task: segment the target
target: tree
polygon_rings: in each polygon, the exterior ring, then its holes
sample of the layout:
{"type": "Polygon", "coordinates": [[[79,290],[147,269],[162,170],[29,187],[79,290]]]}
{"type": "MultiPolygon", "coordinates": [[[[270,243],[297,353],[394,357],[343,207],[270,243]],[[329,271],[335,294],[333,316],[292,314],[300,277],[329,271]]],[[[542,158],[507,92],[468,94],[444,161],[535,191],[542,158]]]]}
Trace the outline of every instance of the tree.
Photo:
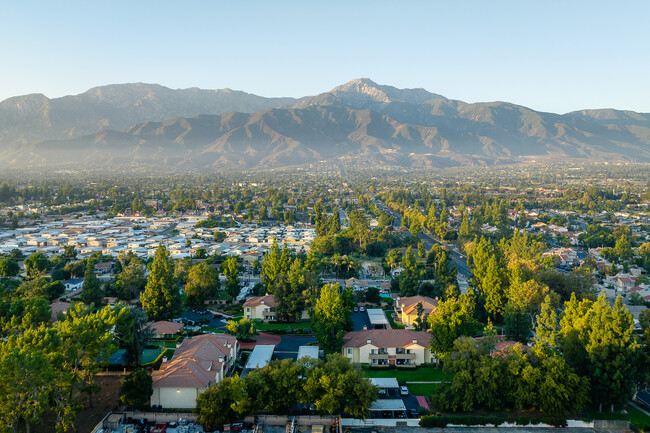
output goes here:
{"type": "Polygon", "coordinates": [[[614,306],[610,306],[603,292],[594,303],[585,299],[579,304],[575,296],[565,303],[565,310],[561,318],[559,338],[562,352],[570,365],[580,374],[589,377],[591,385],[591,402],[602,411],[603,406],[613,408],[622,406],[633,393],[636,374],[636,363],[640,354],[640,348],[633,336],[633,317],[622,303],[620,296],[616,299],[614,306]]]}
{"type": "Polygon", "coordinates": [[[459,237],[463,239],[469,238],[471,233],[470,230],[469,220],[468,215],[466,210],[465,212],[463,212],[461,221],[459,229],[459,237]]]}
{"type": "Polygon", "coordinates": [[[438,306],[427,318],[430,331],[432,335],[431,346],[432,350],[436,355],[437,360],[451,351],[455,340],[462,336],[471,335],[476,327],[476,322],[474,318],[474,306],[470,295],[463,294],[459,296],[451,295],[447,297],[445,301],[439,301],[438,306]]]}
{"type": "Polygon", "coordinates": [[[8,431],[16,431],[20,420],[25,420],[27,432],[30,432],[32,423],[36,423],[49,406],[49,400],[53,385],[52,381],[54,376],[51,365],[47,361],[45,356],[41,351],[15,347],[10,348],[3,344],[0,348],[0,400],[0,422],[6,426],[8,431]]]}
{"type": "Polygon", "coordinates": [[[0,276],[5,277],[13,277],[18,275],[20,271],[20,268],[17,262],[13,260],[8,257],[3,257],[5,258],[0,259],[0,276]]]}
{"type": "Polygon", "coordinates": [[[317,412],[323,414],[338,414],[345,413],[357,418],[364,418],[367,410],[377,398],[379,390],[368,381],[359,367],[352,364],[349,360],[338,353],[334,353],[327,356],[325,361],[321,360],[317,361],[315,367],[307,370],[304,388],[304,403],[313,404],[317,412]]]}
{"type": "Polygon", "coordinates": [[[367,291],[366,292],[366,301],[370,303],[377,304],[381,303],[381,298],[379,290],[377,287],[368,287],[367,291]]]}
{"type": "Polygon", "coordinates": [[[88,260],[80,297],[83,302],[87,305],[93,305],[97,307],[101,306],[103,298],[103,294],[100,283],[94,272],[94,263],[92,260],[88,260]]]}
{"type": "Polygon", "coordinates": [[[316,337],[320,347],[327,353],[335,353],[340,351],[343,343],[343,337],[346,321],[346,316],[345,305],[342,298],[338,292],[339,288],[338,284],[325,285],[321,289],[320,296],[316,302],[313,314],[313,326],[316,337]]]}
{"type": "Polygon", "coordinates": [[[141,359],[143,350],[153,336],[146,314],[142,310],[133,308],[127,308],[116,324],[114,331],[115,336],[119,343],[121,348],[126,349],[125,359],[126,363],[132,366],[139,366],[141,359]]]}
{"type": "Polygon", "coordinates": [[[174,266],[165,247],[161,243],[157,249],[154,256],[145,290],[141,293],[140,298],[143,308],[149,318],[154,321],[169,319],[174,317],[181,311],[182,303],[178,288],[174,282],[173,271],[174,273],[174,266]]]}
{"type": "Polygon", "coordinates": [[[153,392],[152,379],[151,375],[145,369],[137,369],[128,374],[121,382],[119,401],[128,407],[133,410],[142,410],[149,404],[150,398],[153,392]]]}
{"type": "Polygon", "coordinates": [[[487,263],[487,267],[479,288],[481,294],[485,300],[485,310],[492,319],[498,319],[503,313],[505,301],[504,291],[498,268],[496,256],[495,255],[491,255],[487,263]]]}
{"type": "Polygon", "coordinates": [[[274,237],[274,239],[271,248],[264,256],[262,264],[261,277],[264,284],[268,287],[272,284],[279,273],[281,273],[281,255],[279,247],[274,237]]]}
{"type": "Polygon", "coordinates": [[[220,286],[219,276],[217,271],[210,266],[207,262],[202,262],[190,267],[187,276],[187,282],[185,286],[185,300],[186,304],[202,304],[205,300],[213,298],[216,294],[220,286]]]}
{"type": "Polygon", "coordinates": [[[122,272],[116,276],[116,282],[115,282],[118,294],[118,298],[122,300],[130,300],[136,298],[146,285],[147,281],[144,271],[144,265],[138,260],[136,259],[131,261],[129,265],[123,268],[122,272]]]}
{"type": "Polygon", "coordinates": [[[241,398],[244,392],[244,384],[237,374],[231,377],[225,377],[217,383],[212,385],[198,396],[196,400],[196,413],[199,415],[197,421],[206,427],[216,428],[220,430],[224,424],[228,424],[246,414],[239,412],[238,402],[241,398]]]}
{"type": "Polygon", "coordinates": [[[51,267],[50,262],[44,254],[40,253],[34,253],[24,260],[24,264],[26,269],[26,272],[29,277],[34,277],[38,276],[42,274],[51,267]]]}
{"type": "Polygon", "coordinates": [[[506,305],[504,313],[504,329],[507,339],[525,343],[528,341],[532,327],[529,311],[529,307],[518,307],[510,303],[506,305]]]}
{"type": "Polygon", "coordinates": [[[288,359],[271,361],[268,366],[251,372],[244,379],[244,398],[238,404],[246,413],[264,411],[268,413],[279,414],[289,413],[290,409],[303,399],[303,390],[306,371],[311,362],[303,360],[298,362],[288,359]]]}
{"type": "Polygon", "coordinates": [[[239,271],[239,267],[235,256],[229,256],[222,264],[222,271],[225,276],[225,287],[226,291],[230,296],[235,297],[239,294],[240,288],[239,271]]]}
{"type": "Polygon", "coordinates": [[[250,319],[243,318],[238,321],[232,320],[228,320],[226,327],[226,332],[234,336],[239,340],[246,341],[251,341],[253,336],[256,335],[255,322],[250,319]]]}

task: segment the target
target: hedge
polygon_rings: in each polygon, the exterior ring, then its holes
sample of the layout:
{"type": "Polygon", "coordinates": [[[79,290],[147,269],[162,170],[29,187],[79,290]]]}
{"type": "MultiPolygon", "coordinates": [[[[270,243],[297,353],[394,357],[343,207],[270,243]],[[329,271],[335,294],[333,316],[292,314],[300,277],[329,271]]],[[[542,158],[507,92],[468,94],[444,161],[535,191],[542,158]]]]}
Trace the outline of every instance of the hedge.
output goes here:
{"type": "Polygon", "coordinates": [[[430,427],[445,428],[448,424],[469,426],[474,425],[485,425],[490,424],[496,426],[504,423],[508,423],[520,425],[548,424],[554,427],[567,427],[566,419],[562,417],[537,417],[535,418],[523,416],[513,417],[507,417],[492,415],[488,416],[466,415],[444,415],[440,416],[430,415],[428,416],[422,416],[420,420],[420,426],[425,427],[430,427]]]}

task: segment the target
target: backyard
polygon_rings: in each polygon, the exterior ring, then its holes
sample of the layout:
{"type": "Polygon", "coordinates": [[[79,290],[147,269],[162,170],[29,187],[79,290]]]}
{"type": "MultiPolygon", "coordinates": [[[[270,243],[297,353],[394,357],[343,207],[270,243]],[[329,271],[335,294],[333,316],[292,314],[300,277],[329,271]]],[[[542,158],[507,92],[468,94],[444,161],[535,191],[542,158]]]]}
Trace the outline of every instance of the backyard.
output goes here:
{"type": "Polygon", "coordinates": [[[414,369],[371,369],[365,366],[363,370],[366,376],[370,378],[396,378],[399,383],[407,385],[411,394],[423,396],[429,396],[435,392],[440,383],[448,380],[448,378],[440,368],[426,367],[422,367],[414,369]],[[415,382],[437,382],[435,383],[413,383],[415,382]]]}

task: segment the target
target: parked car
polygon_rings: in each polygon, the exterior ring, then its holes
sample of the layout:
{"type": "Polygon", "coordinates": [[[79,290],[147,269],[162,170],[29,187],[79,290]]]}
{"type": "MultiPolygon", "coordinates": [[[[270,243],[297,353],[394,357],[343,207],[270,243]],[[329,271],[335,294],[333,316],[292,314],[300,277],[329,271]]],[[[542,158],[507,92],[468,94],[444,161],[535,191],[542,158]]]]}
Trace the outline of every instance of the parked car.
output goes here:
{"type": "Polygon", "coordinates": [[[222,318],[222,315],[217,313],[213,314],[212,317],[213,319],[217,319],[222,318]]]}
{"type": "Polygon", "coordinates": [[[359,307],[359,311],[362,312],[366,311],[365,310],[365,308],[366,307],[363,306],[359,307]]]}
{"type": "Polygon", "coordinates": [[[358,307],[354,307],[353,312],[359,312],[359,308],[358,307]]]}
{"type": "Polygon", "coordinates": [[[409,391],[407,386],[400,386],[400,395],[404,396],[408,396],[409,395],[409,391]]]}

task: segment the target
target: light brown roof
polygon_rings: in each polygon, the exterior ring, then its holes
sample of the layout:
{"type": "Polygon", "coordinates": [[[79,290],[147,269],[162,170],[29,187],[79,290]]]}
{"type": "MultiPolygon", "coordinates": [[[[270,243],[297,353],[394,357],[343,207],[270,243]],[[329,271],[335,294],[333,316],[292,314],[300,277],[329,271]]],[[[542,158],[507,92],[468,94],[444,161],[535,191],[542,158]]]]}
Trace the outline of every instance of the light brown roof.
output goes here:
{"type": "Polygon", "coordinates": [[[403,329],[377,329],[373,330],[354,331],[346,333],[343,338],[344,342],[343,347],[361,347],[367,344],[370,339],[370,344],[376,347],[383,348],[395,347],[404,348],[413,344],[415,339],[418,345],[426,347],[430,346],[431,337],[429,333],[422,331],[415,331],[403,329]]]}
{"type": "Polygon", "coordinates": [[[160,371],[154,371],[152,375],[154,387],[206,387],[217,378],[223,363],[220,359],[229,355],[232,346],[237,344],[235,337],[223,334],[206,334],[186,339],[176,351],[171,361],[162,364],[160,371]],[[231,347],[227,347],[229,342],[231,347]]]}
{"type": "Polygon", "coordinates": [[[150,325],[151,329],[154,334],[175,334],[182,331],[184,327],[182,323],[180,323],[169,321],[157,321],[150,325]]]}
{"type": "Polygon", "coordinates": [[[59,301],[55,301],[50,305],[51,311],[51,318],[53,322],[57,321],[58,319],[58,314],[67,311],[72,305],[71,303],[67,302],[59,301]]]}
{"type": "Polygon", "coordinates": [[[403,312],[408,315],[417,314],[417,304],[421,302],[424,309],[424,315],[430,314],[438,307],[438,300],[429,297],[421,296],[413,296],[411,297],[405,297],[399,299],[399,304],[401,307],[403,312]]]}
{"type": "Polygon", "coordinates": [[[249,307],[253,308],[263,304],[273,308],[277,306],[277,302],[275,300],[273,295],[266,295],[264,296],[248,298],[244,303],[244,307],[249,307]]]}

